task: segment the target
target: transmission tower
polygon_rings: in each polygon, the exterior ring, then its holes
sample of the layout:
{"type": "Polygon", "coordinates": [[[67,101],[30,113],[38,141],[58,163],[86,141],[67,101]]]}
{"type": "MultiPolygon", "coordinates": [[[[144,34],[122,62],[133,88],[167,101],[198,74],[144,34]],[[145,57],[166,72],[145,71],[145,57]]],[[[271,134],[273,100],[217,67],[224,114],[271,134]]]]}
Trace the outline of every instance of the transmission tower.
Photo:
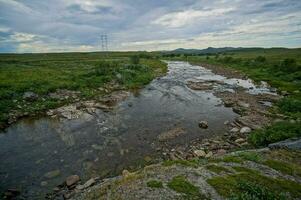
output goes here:
{"type": "Polygon", "coordinates": [[[104,52],[108,51],[108,39],[107,34],[102,34],[101,37],[101,43],[102,51],[104,52]]]}

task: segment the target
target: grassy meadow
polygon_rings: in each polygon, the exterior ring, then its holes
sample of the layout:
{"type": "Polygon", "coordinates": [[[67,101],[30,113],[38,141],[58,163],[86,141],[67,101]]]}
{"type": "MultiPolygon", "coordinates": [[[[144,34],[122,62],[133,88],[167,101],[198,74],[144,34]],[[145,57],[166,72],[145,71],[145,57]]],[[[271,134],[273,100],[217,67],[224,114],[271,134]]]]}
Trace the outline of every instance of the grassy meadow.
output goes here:
{"type": "Polygon", "coordinates": [[[143,52],[134,52],[96,53],[60,53],[26,54],[0,54],[0,127],[5,125],[12,113],[22,113],[26,115],[31,115],[48,109],[57,107],[70,102],[73,99],[59,100],[50,98],[48,94],[54,92],[58,89],[64,89],[81,92],[80,99],[89,99],[104,94],[103,90],[97,89],[109,84],[119,85],[116,89],[132,89],[139,88],[143,85],[148,83],[155,77],[165,73],[167,69],[166,64],[157,59],[155,54],[147,54],[143,52]],[[37,100],[30,102],[23,100],[24,93],[29,91],[36,93],[39,97],[37,100]]]}

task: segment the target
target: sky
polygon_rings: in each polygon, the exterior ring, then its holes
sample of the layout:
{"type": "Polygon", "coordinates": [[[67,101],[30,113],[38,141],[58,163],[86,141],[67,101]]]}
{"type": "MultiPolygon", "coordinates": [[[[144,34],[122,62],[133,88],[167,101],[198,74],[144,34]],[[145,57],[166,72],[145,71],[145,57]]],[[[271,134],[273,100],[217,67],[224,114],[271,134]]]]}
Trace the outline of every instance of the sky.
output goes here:
{"type": "Polygon", "coordinates": [[[292,48],[301,47],[301,0],[0,0],[0,52],[15,52],[19,53],[36,52],[94,51],[101,51],[101,35],[106,34],[108,38],[108,50],[115,51],[144,50],[148,51],[161,50],[170,50],[178,48],[194,48],[201,49],[209,47],[223,47],[227,46],[238,47],[287,47],[292,48]]]}

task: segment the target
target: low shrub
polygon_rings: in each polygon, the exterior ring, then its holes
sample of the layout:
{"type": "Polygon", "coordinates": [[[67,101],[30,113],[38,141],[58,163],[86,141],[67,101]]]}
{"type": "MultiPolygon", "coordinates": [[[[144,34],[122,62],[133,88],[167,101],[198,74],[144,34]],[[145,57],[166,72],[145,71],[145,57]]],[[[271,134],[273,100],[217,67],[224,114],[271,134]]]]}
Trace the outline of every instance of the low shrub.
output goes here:
{"type": "Polygon", "coordinates": [[[276,123],[271,126],[261,130],[258,130],[254,131],[250,134],[248,139],[250,143],[254,145],[255,146],[265,146],[269,144],[290,138],[295,137],[301,136],[301,124],[300,122],[292,123],[285,121],[284,122],[280,122],[276,123]]]}

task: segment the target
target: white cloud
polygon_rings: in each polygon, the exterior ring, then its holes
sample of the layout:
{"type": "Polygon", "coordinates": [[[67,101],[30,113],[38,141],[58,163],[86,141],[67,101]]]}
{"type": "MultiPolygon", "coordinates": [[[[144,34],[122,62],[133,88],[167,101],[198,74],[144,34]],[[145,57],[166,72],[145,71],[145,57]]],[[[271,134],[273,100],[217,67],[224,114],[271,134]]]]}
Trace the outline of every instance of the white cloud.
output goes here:
{"type": "Polygon", "coordinates": [[[199,20],[206,19],[209,17],[215,16],[219,16],[235,10],[234,8],[217,8],[219,9],[205,10],[188,10],[177,12],[175,12],[169,13],[160,17],[153,22],[153,24],[156,24],[173,28],[178,28],[184,26],[188,24],[192,24],[195,20],[199,20]]]}
{"type": "Polygon", "coordinates": [[[2,4],[8,6],[14,10],[21,12],[29,13],[32,12],[32,9],[29,7],[20,2],[13,0],[0,0],[0,5],[2,4]]]}
{"type": "Polygon", "coordinates": [[[1,26],[0,27],[0,32],[5,33],[9,32],[11,29],[9,27],[1,26]]]}

